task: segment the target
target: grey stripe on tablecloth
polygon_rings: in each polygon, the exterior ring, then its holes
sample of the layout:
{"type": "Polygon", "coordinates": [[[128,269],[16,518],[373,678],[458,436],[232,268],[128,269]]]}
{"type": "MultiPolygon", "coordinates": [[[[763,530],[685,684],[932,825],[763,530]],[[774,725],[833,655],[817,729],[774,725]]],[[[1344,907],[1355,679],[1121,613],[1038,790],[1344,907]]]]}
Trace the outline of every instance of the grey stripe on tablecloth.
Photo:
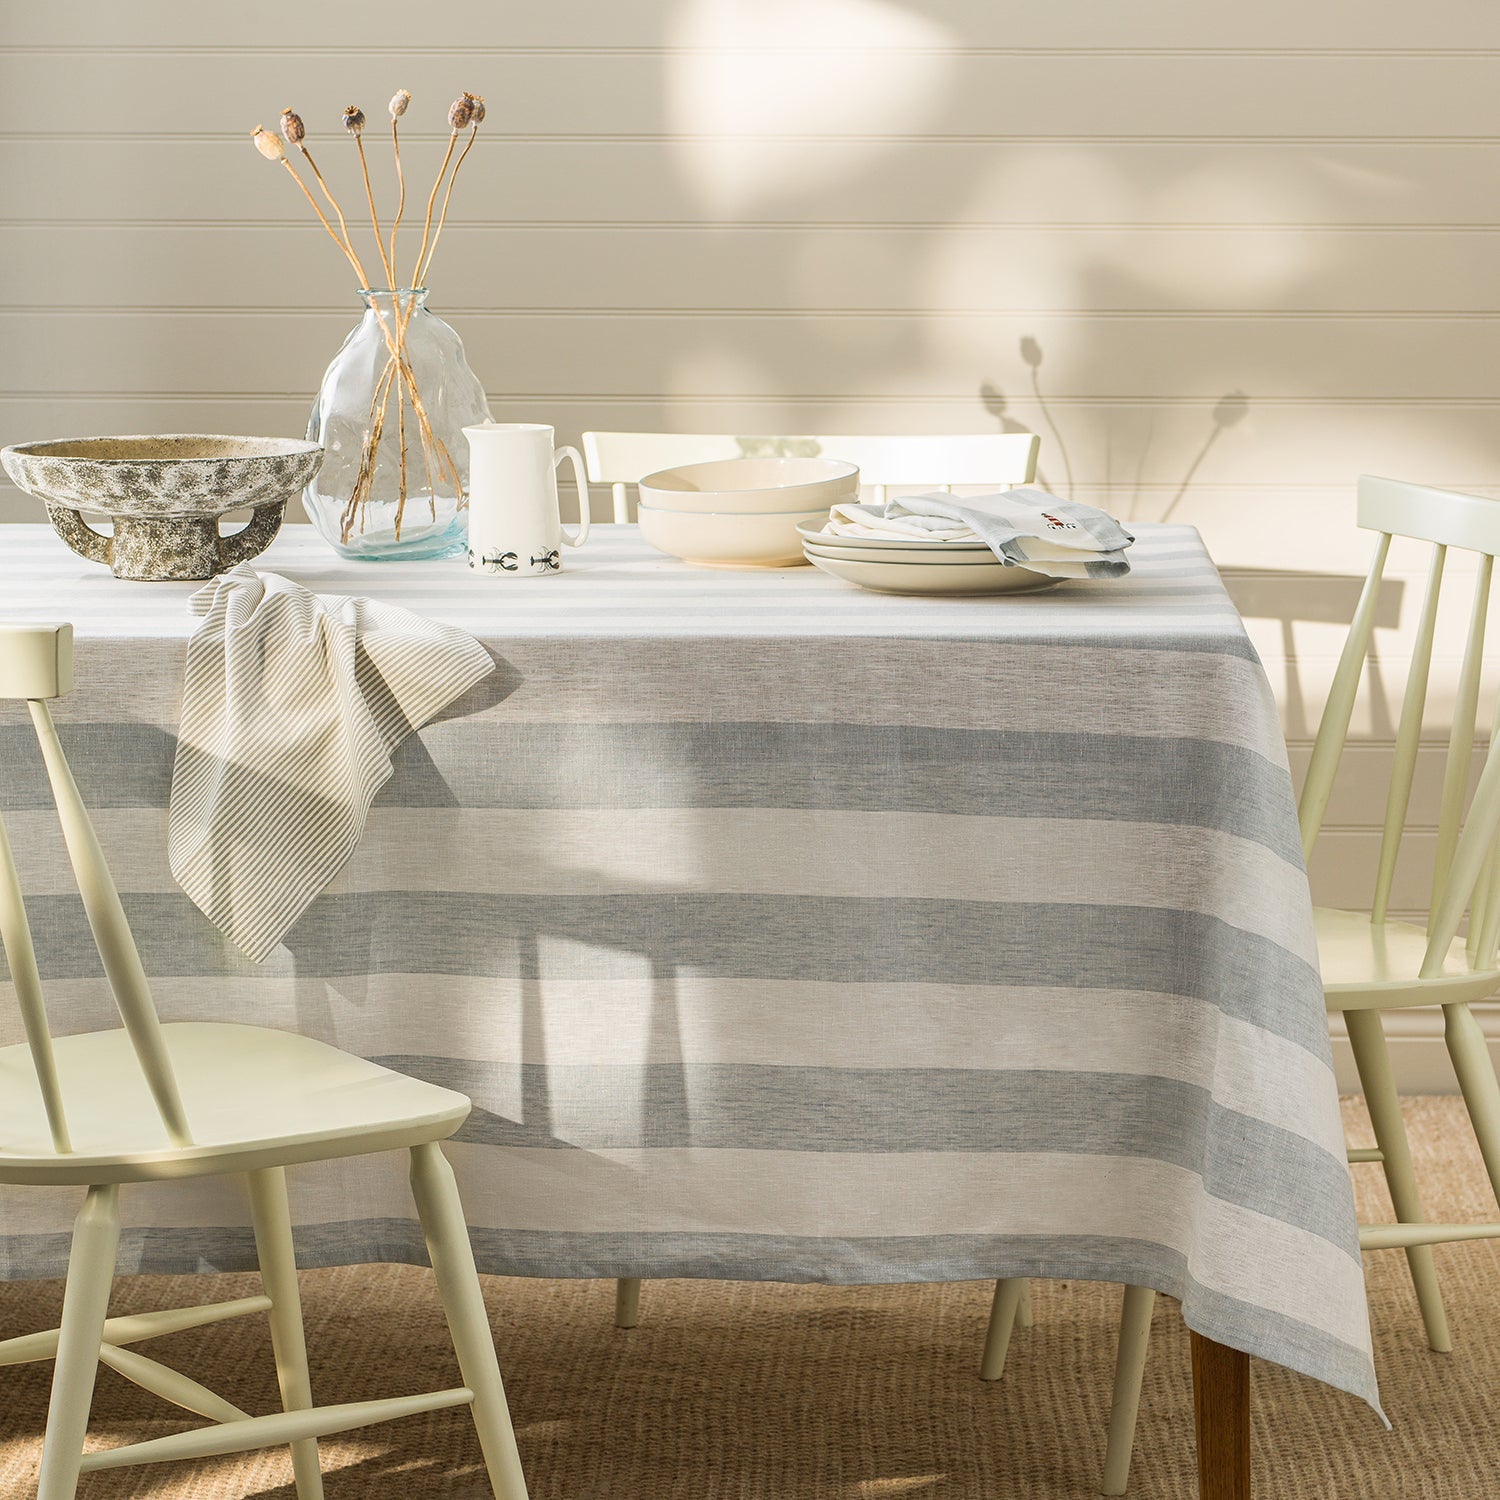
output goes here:
{"type": "MultiPolygon", "coordinates": [[[[1108,650],[1077,644],[989,642],[974,650],[945,640],[887,640],[877,652],[850,652],[844,642],[823,640],[658,640],[645,652],[637,642],[614,640],[492,640],[488,648],[500,660],[497,674],[457,703],[434,729],[505,732],[518,725],[785,723],[1047,732],[1119,732],[1158,742],[1186,738],[1238,744],[1282,766],[1285,753],[1265,677],[1252,653],[1242,655],[1117,644],[1108,650]],[[987,690],[1042,669],[1050,685],[1046,694],[1009,696],[1000,716],[987,690]],[[1262,712],[1225,712],[1225,703],[1257,704],[1262,712]]],[[[144,725],[175,738],[180,706],[179,682],[151,654],[106,641],[92,648],[77,665],[79,694],[58,704],[62,725],[144,725]]]]}
{"type": "Polygon", "coordinates": [[[492,1093],[492,1069],[475,1061],[401,1055],[376,1058],[382,1064],[469,1095],[476,1107],[457,1138],[469,1144],[599,1151],[670,1146],[775,1151],[938,1151],[1045,1152],[1152,1157],[1200,1172],[1210,1193],[1318,1234],[1348,1252],[1348,1213],[1335,1190],[1348,1162],[1296,1133],[1222,1108],[1207,1089],[1170,1078],[1091,1072],[1083,1102],[1077,1072],[1042,1070],[655,1065],[638,1068],[523,1064],[519,1077],[523,1097],[548,1100],[547,1115],[583,1125],[554,1136],[546,1120],[515,1121],[486,1106],[492,1093]],[[1265,1179],[1251,1169],[1259,1159],[1286,1161],[1286,1174],[1265,1179]]]}
{"type": "MultiPolygon", "coordinates": [[[[450,920],[457,898],[447,893],[400,891],[327,896],[316,903],[288,937],[285,954],[300,976],[333,980],[386,969],[444,974],[516,974],[530,980],[607,977],[621,960],[657,964],[667,976],[679,972],[767,979],[820,979],[852,985],[889,982],[1056,985],[1079,989],[1165,991],[1203,1001],[1327,1057],[1328,1041],[1323,1010],[1311,1014],[1303,1001],[1317,969],[1282,946],[1200,912],[1122,906],[671,892],[590,897],[464,894],[461,921],[450,920]]],[[[176,896],[130,894],[123,899],[149,974],[209,974],[254,970],[176,896]]],[[[33,926],[46,945],[50,975],[91,978],[102,971],[86,922],[72,898],[50,897],[28,903],[33,926]]]]}
{"type": "MultiPolygon", "coordinates": [[[[482,1269],[499,1273],[885,1281],[1036,1275],[1125,1280],[1171,1293],[1200,1332],[1375,1399],[1366,1308],[1291,788],[1273,697],[1244,628],[1189,528],[1141,526],[1128,579],[1012,599],[943,601],[873,596],[806,569],[735,575],[695,573],[649,552],[631,529],[605,528],[556,580],[515,588],[437,564],[354,569],[293,527],[265,561],[318,593],[372,593],[474,633],[499,669],[404,748],[370,820],[368,852],[258,969],[234,954],[171,887],[154,840],[177,729],[185,588],[142,589],[90,574],[40,528],[24,528],[0,569],[7,613],[52,617],[65,596],[79,631],[79,691],[57,714],[107,842],[127,843],[125,900],[169,1015],[284,1025],[469,1092],[477,1108],[452,1148],[482,1269]]],[[[422,1257],[400,1162],[376,1157],[291,1174],[303,1264],[422,1257]]],[[[170,1271],[250,1263],[243,1207],[225,1186],[196,1182],[150,1198],[124,1236],[123,1268],[170,1271]]],[[[33,917],[66,1025],[98,1024],[99,967],[61,866],[23,850],[34,880],[33,917]]],[[[0,1272],[56,1275],[73,1198],[0,1194],[0,1272]]],[[[39,829],[42,784],[0,722],[1,802],[39,829]]]]}
{"type": "MultiPolygon", "coordinates": [[[[560,809],[579,805],[579,777],[587,777],[587,805],[600,808],[694,807],[918,811],[992,817],[1023,810],[1028,817],[1167,823],[1215,828],[1257,841],[1288,859],[1300,859],[1300,844],[1284,813],[1292,792],[1286,770],[1241,747],[1186,738],[1163,741],[1116,735],[939,730],[926,727],[738,723],[703,725],[520,725],[488,732],[458,721],[432,726],[417,749],[394,757],[394,773],[379,794],[377,806],[560,809]],[[1109,754],[1151,762],[1153,774],[1122,785],[1109,769],[1109,754]],[[1181,785],[1223,785],[1216,799],[1182,800],[1181,785]],[[440,747],[444,769],[439,779],[430,770],[440,747]],[[503,781],[493,774],[497,758],[506,767],[503,781]]],[[[148,726],[77,725],[62,732],[86,799],[92,807],[161,806],[171,786],[171,742],[148,726]],[[130,768],[123,777],[110,769],[117,758],[130,768]]],[[[6,799],[9,807],[51,807],[44,770],[24,756],[26,730],[0,730],[0,754],[16,771],[6,799]]],[[[226,788],[253,774],[233,765],[221,773],[226,788]]]]}

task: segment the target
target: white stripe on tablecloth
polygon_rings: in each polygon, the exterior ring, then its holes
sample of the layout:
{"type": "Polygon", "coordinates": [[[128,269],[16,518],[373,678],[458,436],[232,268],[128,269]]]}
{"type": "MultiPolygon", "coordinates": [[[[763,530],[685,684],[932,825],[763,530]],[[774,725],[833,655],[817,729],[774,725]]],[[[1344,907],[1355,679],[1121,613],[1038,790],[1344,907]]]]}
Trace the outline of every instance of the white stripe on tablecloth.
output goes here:
{"type": "MultiPolygon", "coordinates": [[[[1083,583],[1018,598],[944,600],[870,594],[808,567],[748,572],[694,569],[649,549],[634,528],[598,527],[594,541],[561,574],[541,580],[503,580],[472,572],[459,560],[411,564],[358,565],[335,557],[309,526],[290,526],[257,563],[261,571],[276,571],[317,593],[367,593],[427,611],[440,596],[444,620],[478,634],[522,638],[567,636],[716,635],[815,636],[1050,633],[1068,633],[1096,623],[1104,600],[1132,609],[1133,627],[1141,632],[1194,630],[1238,637],[1243,629],[1189,527],[1142,527],[1134,554],[1152,575],[1083,583]]],[[[16,619],[51,617],[65,595],[79,636],[185,636],[190,632],[180,613],[195,585],[125,583],[79,561],[44,525],[7,527],[7,545],[20,576],[8,582],[4,613],[16,619]]]]}
{"type": "MultiPolygon", "coordinates": [[[[1337,1157],[1344,1149],[1342,1126],[1328,1086],[1328,1064],[1298,1044],[1186,996],[1142,991],[1031,986],[867,983],[856,987],[826,981],[756,980],[681,974],[665,985],[643,963],[639,972],[597,981],[387,973],[337,981],[272,974],[216,977],[209,991],[201,978],[174,976],[152,982],[162,1014],[177,1020],[216,1020],[228,1014],[315,1037],[363,1056],[472,1061],[487,1068],[486,1107],[515,1120],[525,1117],[521,1062],[534,1055],[557,1067],[617,1067],[625,1076],[647,1065],[690,1068],[698,1064],[865,1069],[1039,1069],[1165,1077],[1203,1084],[1199,1029],[1214,1028],[1212,1096],[1226,1108],[1303,1135],[1337,1157]],[[915,1052],[908,1030],[912,1008],[940,1019],[915,1052]],[[1265,1077],[1276,1077],[1280,1088],[1267,1092],[1265,1077]]],[[[48,1004],[59,1031],[82,1029],[110,1012],[111,998],[104,980],[69,979],[48,984],[48,1004]]],[[[18,1017],[0,1011],[0,1044],[22,1040],[18,1017]]]]}
{"type": "MultiPolygon", "coordinates": [[[[460,1143],[445,1147],[461,1177],[471,1227],[579,1233],[745,1233],[848,1239],[910,1235],[931,1240],[933,1223],[948,1235],[1109,1236],[1165,1245],[1187,1256],[1190,1273],[1202,1285],[1309,1325],[1357,1349],[1368,1344],[1368,1317],[1361,1278],[1350,1274],[1348,1254],[1319,1236],[1207,1194],[1196,1174],[1159,1160],[1062,1154],[1006,1155],[1004,1193],[975,1194],[975,1181],[995,1168],[992,1155],[946,1152],[904,1154],[706,1150],[688,1148],[612,1151],[504,1148],[501,1191],[475,1191],[475,1181],[492,1182],[497,1148],[460,1143]]],[[[297,1221],[307,1226],[409,1215],[409,1188],[397,1159],[371,1157],[292,1172],[292,1198],[297,1221]]],[[[244,1224],[246,1211],[232,1190],[196,1182],[189,1184],[143,1184],[121,1199],[124,1222],[167,1230],[204,1223],[244,1224]]],[[[77,1194],[27,1188],[24,1204],[28,1232],[59,1233],[71,1228],[77,1194]]],[[[0,1208],[16,1207],[12,1190],[0,1190],[0,1208]]]]}
{"type": "MultiPolygon", "coordinates": [[[[547,810],[540,842],[517,835],[528,814],[507,809],[374,808],[356,854],[327,888],[329,892],[440,891],[464,892],[554,894],[735,892],[1143,906],[1198,911],[1273,940],[1313,965],[1318,961],[1310,924],[1289,930],[1284,913],[1307,903],[1304,872],[1256,842],[1214,830],[1166,824],[880,812],[667,808],[547,810]],[[463,867],[412,852],[463,846],[463,867]],[[1186,893],[1180,882],[1184,861],[1203,871],[1202,880],[1186,893]],[[1109,859],[1097,859],[1101,838],[1108,841],[1109,859]]],[[[162,816],[153,809],[104,809],[95,817],[118,883],[125,892],[170,892],[176,887],[159,858],[162,816]]],[[[23,880],[33,896],[71,894],[72,873],[45,811],[11,813],[12,838],[25,852],[23,880]]]]}

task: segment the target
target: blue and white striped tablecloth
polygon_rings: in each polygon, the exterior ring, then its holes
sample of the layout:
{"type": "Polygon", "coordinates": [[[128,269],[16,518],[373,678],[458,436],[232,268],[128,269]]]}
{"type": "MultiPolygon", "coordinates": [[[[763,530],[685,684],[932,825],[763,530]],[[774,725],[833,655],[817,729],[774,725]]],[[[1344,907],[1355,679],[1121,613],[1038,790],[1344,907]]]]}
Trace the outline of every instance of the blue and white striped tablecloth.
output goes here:
{"type": "MultiPolygon", "coordinates": [[[[117,583],[36,526],[0,530],[0,619],[72,619],[78,631],[78,690],[57,712],[168,1018],[235,1018],[292,1028],[469,1093],[476,1111],[454,1146],[482,1269],[505,1273],[881,1282],[1033,1275],[1143,1283],[1175,1296],[1201,1333],[1376,1399],[1363,1283],[1290,782],[1274,702],[1238,616],[1191,528],[1141,526],[1130,577],[1012,598],[939,600],[874,596],[805,568],[759,573],[697,571],[648,551],[631,528],[606,527],[552,579],[497,581],[453,563],[359,566],[338,561],[307,528],[289,528],[261,562],[318,590],[392,599],[475,632],[501,661],[497,674],[404,747],[352,865],[263,968],[239,960],[175,887],[167,870],[165,815],[192,585],[117,583]]],[[[58,1030],[105,1024],[108,1003],[20,711],[0,705],[0,799],[21,859],[58,1030]]],[[[423,1256],[400,1161],[379,1158],[295,1175],[303,1264],[423,1256]]],[[[174,1272],[253,1263],[245,1210],[234,1182],[127,1193],[123,1267],[174,1272]]],[[[60,1275],[74,1194],[0,1195],[0,1275],[60,1275]]],[[[3,1041],[21,1037],[13,1007],[0,1007],[3,1041]]]]}

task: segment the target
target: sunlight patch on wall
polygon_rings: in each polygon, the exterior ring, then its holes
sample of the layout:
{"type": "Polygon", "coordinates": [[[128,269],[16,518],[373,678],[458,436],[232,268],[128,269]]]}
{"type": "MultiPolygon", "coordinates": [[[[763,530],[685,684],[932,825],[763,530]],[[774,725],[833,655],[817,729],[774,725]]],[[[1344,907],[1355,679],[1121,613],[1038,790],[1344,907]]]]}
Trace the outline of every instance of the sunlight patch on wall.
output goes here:
{"type": "Polygon", "coordinates": [[[1050,144],[1033,150],[1025,141],[996,149],[993,165],[975,182],[961,219],[974,222],[1041,222],[1059,214],[1059,205],[1066,205],[1069,222],[1123,222],[1135,215],[1137,193],[1119,169],[1094,150],[1050,144]]]}
{"type": "Polygon", "coordinates": [[[728,219],[769,201],[805,202],[889,149],[883,138],[920,129],[936,115],[950,60],[916,51],[953,45],[949,30],[886,0],[690,0],[666,38],[677,51],[667,61],[667,108],[679,170],[708,214],[728,219]],[[844,138],[810,156],[801,138],[818,134],[844,138]]]}

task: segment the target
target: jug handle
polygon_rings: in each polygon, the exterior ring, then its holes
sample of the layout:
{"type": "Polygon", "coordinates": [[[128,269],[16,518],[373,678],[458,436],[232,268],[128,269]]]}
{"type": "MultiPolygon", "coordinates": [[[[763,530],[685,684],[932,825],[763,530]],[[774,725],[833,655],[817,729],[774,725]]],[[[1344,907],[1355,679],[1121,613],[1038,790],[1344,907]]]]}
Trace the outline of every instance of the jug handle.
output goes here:
{"type": "Polygon", "coordinates": [[[576,448],[569,446],[557,449],[553,458],[554,468],[559,467],[565,458],[571,460],[579,499],[580,520],[576,535],[570,537],[565,529],[561,531],[562,541],[571,546],[581,546],[587,539],[591,523],[589,491],[582,456],[576,448]]]}

